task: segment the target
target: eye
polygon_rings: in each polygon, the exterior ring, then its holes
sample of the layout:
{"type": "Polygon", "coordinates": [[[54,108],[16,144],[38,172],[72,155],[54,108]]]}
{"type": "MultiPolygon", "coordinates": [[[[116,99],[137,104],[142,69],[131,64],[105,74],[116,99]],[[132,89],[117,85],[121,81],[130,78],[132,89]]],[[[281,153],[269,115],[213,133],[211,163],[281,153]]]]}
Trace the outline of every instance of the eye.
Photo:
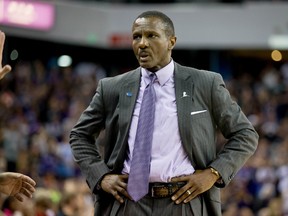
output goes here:
{"type": "Polygon", "coordinates": [[[158,35],[152,33],[147,36],[150,38],[156,38],[157,36],[158,35]]]}
{"type": "Polygon", "coordinates": [[[133,40],[137,40],[141,39],[141,36],[139,35],[133,35],[133,40]]]}

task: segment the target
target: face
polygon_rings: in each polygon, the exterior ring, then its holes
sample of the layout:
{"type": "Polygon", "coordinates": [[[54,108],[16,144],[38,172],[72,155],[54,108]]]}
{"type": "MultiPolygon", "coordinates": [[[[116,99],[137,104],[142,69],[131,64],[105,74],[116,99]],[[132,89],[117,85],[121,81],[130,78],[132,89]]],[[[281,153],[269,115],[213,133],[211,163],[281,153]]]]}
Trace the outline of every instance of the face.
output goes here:
{"type": "Polygon", "coordinates": [[[176,41],[176,37],[172,36],[166,36],[165,31],[165,27],[159,18],[152,17],[148,18],[138,18],[134,23],[132,29],[133,40],[132,45],[133,50],[136,57],[141,67],[148,69],[150,71],[155,72],[167,65],[170,62],[172,49],[174,48],[176,41]]]}

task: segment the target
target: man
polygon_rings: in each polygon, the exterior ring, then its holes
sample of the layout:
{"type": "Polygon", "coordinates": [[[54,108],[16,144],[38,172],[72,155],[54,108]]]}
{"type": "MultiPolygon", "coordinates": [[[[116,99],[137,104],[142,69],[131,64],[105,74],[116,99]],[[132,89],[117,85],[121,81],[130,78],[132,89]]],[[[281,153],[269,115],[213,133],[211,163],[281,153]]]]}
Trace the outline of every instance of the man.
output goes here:
{"type": "MultiPolygon", "coordinates": [[[[95,195],[95,215],[166,215],[210,215],[221,215],[220,191],[218,187],[224,187],[231,181],[237,172],[254,152],[258,142],[258,135],[239,107],[231,98],[220,75],[215,73],[182,66],[172,60],[171,55],[176,42],[173,23],[169,17],[159,11],[147,11],[138,16],[132,25],[132,48],[141,67],[115,77],[100,80],[96,93],[87,109],[83,112],[78,122],[72,130],[70,136],[70,143],[76,161],[80,166],[89,186],[95,195]],[[153,129],[149,177],[149,187],[142,198],[134,198],[133,186],[142,190],[141,178],[133,185],[131,180],[134,176],[133,159],[138,157],[135,150],[139,144],[148,140],[149,136],[144,136],[144,141],[139,141],[137,125],[142,126],[141,110],[144,105],[144,93],[152,84],[155,91],[155,111],[145,117],[155,116],[152,126],[147,127],[153,129]],[[216,152],[216,132],[218,128],[228,141],[220,152],[216,152]],[[102,158],[94,139],[105,128],[103,141],[104,151],[102,158]],[[156,76],[156,80],[150,83],[149,75],[156,76]]],[[[138,176],[142,175],[143,170],[138,168],[138,176]]],[[[140,152],[144,153],[144,146],[140,152]]]]}
{"type": "MultiPolygon", "coordinates": [[[[12,172],[3,172],[5,173],[0,173],[0,192],[6,194],[6,195],[15,197],[18,200],[22,202],[24,200],[24,196],[31,198],[33,193],[35,192],[35,188],[36,182],[28,176],[24,175],[20,173],[12,172]]],[[[2,68],[2,58],[4,46],[5,39],[5,35],[4,33],[0,31],[0,79],[2,79],[5,75],[11,71],[11,67],[10,65],[6,65],[2,68]]]]}

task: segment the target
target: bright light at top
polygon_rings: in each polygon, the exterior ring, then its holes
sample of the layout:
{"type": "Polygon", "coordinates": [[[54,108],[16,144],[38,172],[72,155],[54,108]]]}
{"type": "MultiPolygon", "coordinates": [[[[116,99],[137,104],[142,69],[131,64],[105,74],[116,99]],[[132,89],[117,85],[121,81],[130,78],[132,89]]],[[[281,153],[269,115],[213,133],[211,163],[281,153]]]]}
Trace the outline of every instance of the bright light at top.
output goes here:
{"type": "Polygon", "coordinates": [[[0,23],[5,25],[21,27],[30,28],[41,30],[49,30],[53,27],[55,19],[55,7],[53,4],[28,0],[0,0],[0,23]]]}
{"type": "Polygon", "coordinates": [[[36,18],[36,13],[34,5],[24,2],[19,2],[13,1],[8,5],[7,10],[7,17],[11,22],[16,23],[27,25],[31,24],[37,17],[36,18]]]}

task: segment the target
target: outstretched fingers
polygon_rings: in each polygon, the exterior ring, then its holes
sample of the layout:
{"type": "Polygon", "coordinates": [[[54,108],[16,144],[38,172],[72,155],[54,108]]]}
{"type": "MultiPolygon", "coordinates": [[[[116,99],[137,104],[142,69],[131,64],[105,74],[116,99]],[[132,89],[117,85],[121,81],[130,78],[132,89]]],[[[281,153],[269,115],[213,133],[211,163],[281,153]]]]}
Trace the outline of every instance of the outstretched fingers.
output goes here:
{"type": "Polygon", "coordinates": [[[10,65],[5,65],[2,69],[2,59],[4,47],[5,40],[5,36],[4,31],[3,33],[0,29],[0,79],[2,79],[6,74],[10,72],[12,68],[11,67],[10,65]]]}

